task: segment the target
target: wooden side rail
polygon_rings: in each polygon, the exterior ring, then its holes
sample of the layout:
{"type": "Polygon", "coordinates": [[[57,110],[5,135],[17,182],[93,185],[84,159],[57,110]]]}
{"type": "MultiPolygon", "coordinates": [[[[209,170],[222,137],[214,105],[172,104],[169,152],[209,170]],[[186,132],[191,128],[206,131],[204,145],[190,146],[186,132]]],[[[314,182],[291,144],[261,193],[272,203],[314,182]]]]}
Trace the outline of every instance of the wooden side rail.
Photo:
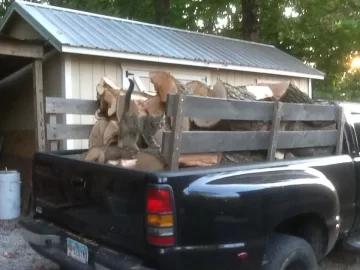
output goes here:
{"type": "Polygon", "coordinates": [[[91,100],[68,99],[64,98],[46,97],[45,100],[45,113],[49,115],[50,123],[46,125],[46,139],[50,142],[50,146],[51,150],[58,150],[58,141],[62,140],[75,139],[88,139],[93,125],[75,124],[57,124],[56,115],[61,114],[91,115],[94,115],[98,107],[97,101],[91,100]]]}
{"type": "Polygon", "coordinates": [[[342,107],[332,105],[312,104],[304,104],[271,102],[227,100],[217,98],[194,96],[185,96],[178,94],[168,94],[166,109],[166,115],[175,118],[172,130],[164,133],[162,143],[162,153],[169,158],[170,171],[178,169],[180,153],[196,153],[235,151],[268,150],[268,161],[274,160],[276,149],[284,149],[329,146],[335,146],[337,155],[342,153],[344,122],[344,112],[342,107]],[[208,119],[240,120],[247,121],[272,121],[272,127],[270,131],[182,131],[183,117],[194,117],[208,119]],[[337,123],[337,129],[333,130],[287,131],[279,131],[281,121],[332,121],[337,123]]]}

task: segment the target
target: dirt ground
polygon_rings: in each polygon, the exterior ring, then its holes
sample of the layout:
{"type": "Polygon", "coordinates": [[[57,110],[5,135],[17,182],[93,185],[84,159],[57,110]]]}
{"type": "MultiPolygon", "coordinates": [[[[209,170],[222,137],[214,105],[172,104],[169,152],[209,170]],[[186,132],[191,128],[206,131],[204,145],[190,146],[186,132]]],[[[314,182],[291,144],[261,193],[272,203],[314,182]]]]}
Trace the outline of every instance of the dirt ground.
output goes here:
{"type": "MultiPolygon", "coordinates": [[[[22,230],[16,223],[0,225],[0,270],[58,270],[58,267],[46,259],[36,254],[23,239],[21,235],[22,230]]],[[[327,257],[319,266],[319,270],[360,270],[360,253],[354,253],[346,251],[335,251],[330,254],[327,257]]]]}

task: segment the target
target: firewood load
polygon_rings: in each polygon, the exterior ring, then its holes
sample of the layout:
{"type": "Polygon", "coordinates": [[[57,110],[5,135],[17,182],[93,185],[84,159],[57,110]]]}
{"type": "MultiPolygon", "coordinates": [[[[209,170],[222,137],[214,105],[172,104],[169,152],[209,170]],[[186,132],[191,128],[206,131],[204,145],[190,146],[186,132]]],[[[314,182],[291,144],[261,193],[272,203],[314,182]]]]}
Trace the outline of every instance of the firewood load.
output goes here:
{"type": "MultiPolygon", "coordinates": [[[[314,104],[314,101],[307,95],[300,90],[291,82],[287,82],[276,84],[268,85],[269,89],[271,90],[272,94],[259,99],[252,93],[248,91],[246,86],[235,87],[218,80],[209,96],[221,98],[225,98],[234,100],[261,101],[280,101],[286,103],[297,103],[314,104]]],[[[194,130],[207,130],[230,131],[269,131],[271,127],[271,122],[255,121],[238,121],[215,119],[207,120],[195,118],[192,120],[195,125],[194,130]]],[[[221,158],[220,164],[238,164],[257,161],[264,161],[266,158],[266,151],[253,151],[243,152],[224,152],[221,158]]],[[[315,130],[332,130],[336,128],[335,123],[323,122],[302,122],[299,121],[291,123],[287,123],[283,130],[292,131],[315,130]]],[[[329,155],[333,153],[334,147],[318,147],[316,148],[291,149],[291,152],[283,151],[290,157],[305,157],[323,155],[329,155]]]]}
{"type": "MultiPolygon", "coordinates": [[[[97,99],[99,104],[99,108],[95,114],[96,122],[91,131],[89,138],[89,149],[109,146],[117,144],[117,138],[119,130],[119,123],[122,113],[124,103],[125,91],[120,88],[108,78],[102,77],[96,88],[97,99]]],[[[166,103],[161,100],[160,94],[152,95],[154,94],[133,92],[130,108],[130,112],[136,115],[153,114],[164,114],[166,103]]],[[[111,160],[107,162],[109,164],[131,168],[151,170],[160,170],[165,168],[166,164],[166,160],[158,153],[151,153],[144,151],[140,151],[135,160],[111,160]]],[[[218,154],[207,153],[203,155],[193,154],[195,155],[181,155],[180,162],[183,166],[215,166],[218,162],[218,154]]],[[[206,85],[195,82],[191,82],[195,92],[203,93],[202,95],[207,94],[209,89],[206,85]]],[[[161,146],[162,136],[164,130],[171,130],[171,119],[167,119],[167,124],[163,131],[159,130],[155,137],[156,142],[161,146]]],[[[158,73],[164,78],[153,77],[158,80],[158,86],[163,87],[163,83],[172,83],[172,81],[166,81],[168,74],[158,73]]],[[[183,130],[190,130],[190,119],[184,119],[183,130]]],[[[140,138],[138,142],[140,149],[146,148],[144,141],[140,138]]],[[[84,153],[83,158],[87,155],[84,153]]]]}
{"type": "MultiPolygon", "coordinates": [[[[314,103],[306,94],[302,92],[291,82],[285,82],[280,84],[247,86],[233,86],[220,80],[215,83],[212,88],[199,81],[193,81],[183,84],[167,72],[156,71],[149,73],[150,80],[156,90],[156,94],[134,92],[131,103],[130,110],[133,114],[141,115],[164,114],[166,105],[167,95],[179,93],[186,95],[192,95],[233,100],[258,101],[274,101],[278,100],[285,103],[305,103],[310,104],[314,103]]],[[[97,121],[94,126],[89,139],[89,148],[116,144],[119,130],[118,124],[121,116],[124,103],[124,98],[126,91],[122,90],[106,77],[101,79],[96,91],[99,104],[99,108],[95,115],[97,121]]],[[[250,162],[266,160],[266,151],[243,151],[241,152],[207,153],[187,154],[180,154],[179,161],[179,167],[197,167],[214,166],[224,164],[239,164],[250,162]]],[[[245,121],[233,120],[188,118],[184,117],[182,124],[182,131],[270,131],[272,122],[256,121],[245,121]]],[[[133,160],[111,160],[107,163],[117,166],[147,170],[162,170],[167,168],[168,158],[159,152],[147,152],[145,143],[140,137],[138,144],[140,151],[133,160]]],[[[327,122],[303,122],[295,121],[285,123],[283,130],[293,131],[310,130],[326,130],[335,129],[335,124],[327,122]]],[[[277,158],[325,155],[332,154],[334,149],[330,147],[320,147],[309,149],[294,149],[281,151],[277,158]]],[[[163,132],[172,130],[173,120],[170,116],[166,118],[166,126],[155,134],[154,138],[158,145],[162,145],[163,132]]]]}

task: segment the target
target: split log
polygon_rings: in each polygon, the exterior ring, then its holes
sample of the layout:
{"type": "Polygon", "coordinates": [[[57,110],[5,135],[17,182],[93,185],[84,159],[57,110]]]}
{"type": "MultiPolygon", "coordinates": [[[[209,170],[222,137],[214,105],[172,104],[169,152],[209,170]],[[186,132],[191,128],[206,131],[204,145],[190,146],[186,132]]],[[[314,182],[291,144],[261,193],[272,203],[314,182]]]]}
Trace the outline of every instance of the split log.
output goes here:
{"type": "Polygon", "coordinates": [[[242,164],[250,162],[256,162],[265,161],[266,159],[266,151],[244,151],[240,152],[224,152],[221,157],[220,164],[223,165],[227,165],[242,164]]]}
{"type": "Polygon", "coordinates": [[[102,95],[106,89],[110,89],[114,91],[119,91],[121,90],[120,87],[109,78],[105,76],[101,78],[96,88],[97,93],[100,95],[102,95]]]}
{"type": "Polygon", "coordinates": [[[199,81],[191,81],[186,84],[186,88],[187,87],[193,91],[193,95],[199,96],[203,96],[205,97],[209,96],[209,93],[211,90],[206,84],[199,81]]]}
{"type": "Polygon", "coordinates": [[[133,159],[129,160],[109,160],[107,163],[107,164],[115,166],[117,166],[130,169],[135,169],[136,167],[136,159],[133,159]]]}
{"type": "MultiPolygon", "coordinates": [[[[310,157],[323,156],[327,156],[331,155],[335,153],[335,146],[333,147],[317,147],[292,149],[284,150],[285,151],[291,152],[295,157],[310,157]]],[[[324,121],[322,126],[317,126],[315,129],[313,125],[312,125],[307,122],[303,122],[297,121],[299,122],[293,122],[286,125],[287,126],[286,130],[290,131],[323,130],[335,130],[336,128],[336,123],[327,122],[327,124],[325,124],[326,122],[324,121]]]]}
{"type": "Polygon", "coordinates": [[[136,169],[153,171],[157,171],[164,170],[166,167],[166,162],[164,158],[161,154],[162,153],[151,153],[147,151],[140,151],[137,156],[136,159],[136,165],[133,167],[136,169]]]}
{"type": "MultiPolygon", "coordinates": [[[[199,118],[193,117],[195,118],[191,118],[191,123],[192,121],[195,125],[196,126],[192,128],[195,130],[204,129],[216,129],[214,128],[220,124],[221,119],[205,119],[199,118]]],[[[216,84],[212,87],[214,88],[208,92],[208,96],[211,97],[227,99],[227,90],[224,84],[221,80],[217,80],[216,84]]]]}
{"type": "Polygon", "coordinates": [[[117,121],[117,119],[116,114],[113,115],[109,117],[106,111],[105,113],[99,109],[95,112],[95,116],[94,114],[96,120],[104,120],[109,121],[113,120],[117,121]]]}
{"type": "Polygon", "coordinates": [[[289,83],[287,88],[284,94],[280,97],[280,101],[286,103],[297,103],[314,104],[314,102],[307,94],[303,92],[293,84],[291,83],[289,83]]]}
{"type": "Polygon", "coordinates": [[[258,84],[258,86],[265,86],[269,87],[273,94],[274,101],[275,100],[279,100],[285,93],[289,87],[290,83],[290,81],[284,81],[286,82],[275,83],[271,83],[267,84],[263,83],[262,84],[258,84]]]}
{"type": "MultiPolygon", "coordinates": [[[[295,86],[295,84],[289,83],[289,85],[286,91],[280,99],[281,102],[296,103],[314,104],[314,101],[305,93],[295,86]]],[[[322,127],[326,128],[328,126],[334,124],[328,121],[306,121],[305,125],[322,128],[322,127]]],[[[314,128],[310,129],[308,130],[313,130],[314,128]]]]}
{"type": "Polygon", "coordinates": [[[266,86],[252,85],[248,85],[247,87],[246,85],[246,90],[255,95],[257,101],[258,100],[263,100],[268,98],[272,98],[274,95],[270,87],[266,86]]]}
{"type": "Polygon", "coordinates": [[[103,145],[103,135],[107,126],[108,126],[109,122],[110,121],[104,120],[100,120],[96,122],[92,128],[89,138],[89,148],[95,147],[99,147],[103,145]]]}
{"type": "Polygon", "coordinates": [[[168,93],[169,94],[175,94],[179,92],[179,90],[181,91],[185,90],[184,94],[189,95],[193,94],[193,90],[183,85],[175,78],[168,72],[162,71],[153,71],[149,73],[150,80],[159,96],[162,102],[166,102],[168,93]],[[178,85],[182,85],[181,89],[178,85]]]}
{"type": "MultiPolygon", "coordinates": [[[[256,101],[256,96],[248,91],[247,91],[246,87],[235,87],[221,81],[222,80],[217,80],[216,84],[214,85],[213,90],[209,91],[209,96],[214,97],[226,99],[245,100],[256,101]]],[[[227,130],[228,126],[227,122],[222,119],[210,119],[192,118],[191,120],[195,125],[197,127],[201,129],[216,130],[227,130]]],[[[195,129],[198,130],[200,129],[195,129]]]]}
{"type": "Polygon", "coordinates": [[[162,102],[160,98],[160,96],[155,96],[148,99],[144,102],[144,107],[147,113],[150,114],[164,114],[165,110],[165,103],[162,102]]]}
{"type": "Polygon", "coordinates": [[[120,93],[120,87],[115,84],[112,80],[106,77],[102,77],[99,82],[96,88],[97,98],[100,104],[99,108],[100,110],[100,114],[105,115],[110,117],[116,113],[116,98],[120,93]]]}
{"type": "Polygon", "coordinates": [[[118,121],[116,121],[112,120],[108,122],[108,124],[105,129],[103,135],[103,140],[102,145],[105,146],[109,146],[113,144],[117,144],[118,139],[119,129],[118,121]]]}
{"type": "Polygon", "coordinates": [[[179,164],[180,167],[207,167],[216,166],[220,164],[222,153],[200,153],[198,154],[182,154],[180,155],[179,164]]]}
{"type": "Polygon", "coordinates": [[[138,151],[128,147],[119,147],[116,145],[110,145],[112,146],[107,146],[95,147],[91,148],[85,153],[84,154],[84,160],[89,161],[94,161],[105,164],[106,163],[110,160],[129,159],[134,159],[138,153],[138,151]]]}
{"type": "Polygon", "coordinates": [[[153,84],[155,89],[157,92],[162,102],[166,102],[167,96],[169,94],[176,94],[177,92],[176,80],[170,73],[162,71],[153,71],[149,73],[149,75],[150,79],[153,84]]]}
{"type": "MultiPolygon", "coordinates": [[[[216,84],[214,85],[213,90],[209,91],[209,97],[221,98],[235,100],[242,100],[253,101],[257,100],[257,96],[249,91],[247,90],[247,86],[233,86],[227,83],[222,82],[221,80],[217,80],[216,84]]],[[[221,119],[208,119],[192,118],[191,120],[200,130],[204,129],[213,130],[230,130],[228,129],[234,130],[229,127],[229,123],[237,123],[237,127],[236,130],[252,130],[252,126],[251,122],[247,121],[231,121],[231,122],[221,119]],[[240,128],[239,125],[244,125],[244,127],[240,128]]]]}
{"type": "Polygon", "coordinates": [[[209,96],[212,97],[224,98],[224,99],[228,98],[227,90],[225,85],[222,81],[218,79],[216,83],[213,87],[212,91],[209,92],[209,96]]]}
{"type": "MultiPolygon", "coordinates": [[[[136,96],[131,100],[130,109],[130,113],[138,115],[141,114],[147,114],[147,112],[144,105],[144,99],[136,96]]],[[[116,110],[116,116],[118,120],[119,122],[120,120],[123,112],[124,104],[125,95],[120,95],[117,97],[116,110]]]]}

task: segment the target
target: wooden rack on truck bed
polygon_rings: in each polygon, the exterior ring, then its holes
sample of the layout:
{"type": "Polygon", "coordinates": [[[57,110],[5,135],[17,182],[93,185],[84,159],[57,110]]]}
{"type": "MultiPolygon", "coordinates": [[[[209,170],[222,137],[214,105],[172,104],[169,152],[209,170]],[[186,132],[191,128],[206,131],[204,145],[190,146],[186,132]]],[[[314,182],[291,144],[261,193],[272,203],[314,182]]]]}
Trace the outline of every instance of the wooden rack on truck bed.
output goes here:
{"type": "MultiPolygon", "coordinates": [[[[275,152],[279,149],[288,149],[312,147],[325,147],[330,146],[335,147],[335,154],[342,154],[344,122],[345,122],[343,108],[339,106],[318,104],[283,103],[279,102],[247,101],[229,100],[217,98],[194,96],[186,96],[178,94],[169,94],[167,99],[165,112],[166,116],[173,117],[172,130],[164,132],[162,143],[162,154],[167,158],[169,170],[178,170],[180,154],[241,151],[267,150],[267,160],[272,162],[275,158],[275,152]],[[252,121],[270,121],[272,129],[265,131],[182,131],[183,117],[195,118],[252,121]],[[281,124],[286,121],[327,121],[336,123],[336,129],[326,130],[282,131],[281,124]]],[[[93,115],[98,107],[97,101],[46,97],[45,104],[45,111],[49,118],[50,123],[46,125],[46,138],[49,143],[48,147],[52,150],[58,150],[58,141],[76,139],[88,139],[93,125],[75,124],[57,124],[57,115],[71,114],[80,115],[93,115]]]]}
{"type": "Polygon", "coordinates": [[[238,151],[268,150],[267,160],[274,161],[276,149],[287,149],[313,147],[336,146],[336,154],[342,154],[344,124],[345,122],[343,108],[339,106],[316,104],[306,104],[271,102],[229,100],[217,98],[194,96],[186,96],[178,94],[169,94],[166,104],[166,115],[174,118],[172,132],[164,132],[162,150],[164,155],[168,156],[169,166],[172,171],[178,169],[180,153],[196,153],[238,151]],[[271,130],[267,131],[182,131],[183,117],[210,119],[253,121],[272,121],[271,130]],[[296,131],[280,131],[280,125],[282,121],[335,121],[337,126],[336,130],[296,131]]]}

